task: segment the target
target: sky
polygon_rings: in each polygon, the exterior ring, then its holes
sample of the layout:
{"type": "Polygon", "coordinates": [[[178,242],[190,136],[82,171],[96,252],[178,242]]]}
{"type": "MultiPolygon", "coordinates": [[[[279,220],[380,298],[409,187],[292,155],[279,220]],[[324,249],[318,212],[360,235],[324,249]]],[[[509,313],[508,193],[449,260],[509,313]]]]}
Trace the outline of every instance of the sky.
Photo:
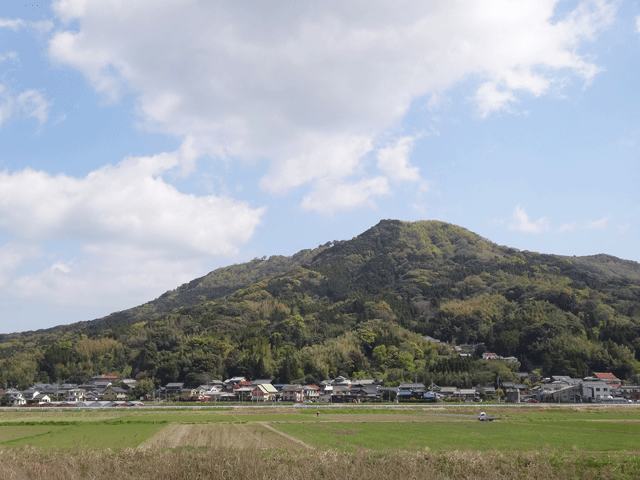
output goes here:
{"type": "Polygon", "coordinates": [[[631,1],[508,0],[328,1],[66,0],[33,2],[5,0],[0,8],[0,333],[33,330],[94,319],[153,300],[164,292],[218,268],[264,256],[288,255],[332,241],[351,239],[384,219],[441,220],[462,226],[498,244],[535,252],[577,256],[604,253],[640,262],[640,3],[631,1]]]}

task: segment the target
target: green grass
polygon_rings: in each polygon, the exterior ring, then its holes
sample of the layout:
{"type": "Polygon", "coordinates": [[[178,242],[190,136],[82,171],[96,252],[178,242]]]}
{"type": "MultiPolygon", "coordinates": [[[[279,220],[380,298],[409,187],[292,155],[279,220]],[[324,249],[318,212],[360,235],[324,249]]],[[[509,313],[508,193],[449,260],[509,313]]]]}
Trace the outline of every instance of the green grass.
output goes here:
{"type": "Polygon", "coordinates": [[[0,434],[3,441],[0,445],[10,447],[27,445],[45,449],[54,447],[64,449],[69,449],[81,446],[92,450],[117,449],[135,447],[155,434],[164,425],[149,423],[127,423],[123,424],[103,422],[105,423],[79,423],[74,425],[58,426],[49,425],[45,426],[20,427],[6,426],[0,427],[0,434]],[[14,434],[14,439],[4,440],[3,429],[23,429],[15,431],[23,433],[19,438],[14,434]]]}
{"type": "Polygon", "coordinates": [[[32,437],[56,431],[64,428],[63,426],[35,425],[37,426],[12,425],[0,427],[0,445],[27,437],[32,437]]]}
{"type": "Polygon", "coordinates": [[[272,425],[276,428],[322,450],[335,448],[346,451],[353,451],[358,448],[378,450],[397,449],[413,451],[427,449],[439,451],[457,449],[482,450],[495,449],[502,451],[525,451],[543,448],[564,449],[593,452],[614,451],[638,451],[640,447],[640,425],[638,412],[623,415],[617,414],[604,415],[587,413],[584,417],[580,412],[565,412],[559,415],[550,414],[545,410],[521,417],[513,414],[496,422],[482,423],[470,418],[447,418],[434,416],[432,421],[413,423],[344,422],[313,424],[292,423],[272,425]]]}

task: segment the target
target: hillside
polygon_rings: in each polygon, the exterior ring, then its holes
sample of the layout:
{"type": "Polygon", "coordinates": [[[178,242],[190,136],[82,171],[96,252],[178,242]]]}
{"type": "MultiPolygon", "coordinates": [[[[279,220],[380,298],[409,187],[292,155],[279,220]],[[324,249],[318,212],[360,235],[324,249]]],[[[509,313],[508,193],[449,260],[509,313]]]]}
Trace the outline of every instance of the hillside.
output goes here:
{"type": "Polygon", "coordinates": [[[355,377],[376,377],[391,381],[416,378],[467,385],[490,381],[496,373],[509,377],[507,366],[462,359],[450,349],[424,340],[425,334],[453,344],[477,344],[476,354],[486,350],[518,358],[522,369],[540,369],[541,373],[585,376],[594,371],[612,371],[624,379],[633,379],[638,373],[640,354],[640,264],[605,255],[574,257],[543,255],[500,246],[460,227],[436,221],[408,223],[387,219],[353,239],[331,243],[287,257],[272,257],[219,269],[167,293],[150,303],[94,321],[35,332],[7,335],[0,338],[0,385],[78,378],[111,371],[143,380],[148,384],[179,380],[195,383],[207,378],[242,374],[254,378],[269,376],[288,382],[296,380],[316,381],[340,374],[355,377]]]}

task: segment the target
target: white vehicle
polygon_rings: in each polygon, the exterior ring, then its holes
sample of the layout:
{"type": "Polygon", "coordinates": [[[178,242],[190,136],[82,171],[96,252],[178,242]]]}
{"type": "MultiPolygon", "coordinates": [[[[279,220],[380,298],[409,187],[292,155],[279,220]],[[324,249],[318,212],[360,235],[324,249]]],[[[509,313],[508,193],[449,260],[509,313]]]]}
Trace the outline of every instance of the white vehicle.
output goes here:
{"type": "Polygon", "coordinates": [[[493,421],[495,417],[489,416],[487,416],[485,412],[480,412],[480,413],[478,416],[478,420],[481,421],[493,421]]]}

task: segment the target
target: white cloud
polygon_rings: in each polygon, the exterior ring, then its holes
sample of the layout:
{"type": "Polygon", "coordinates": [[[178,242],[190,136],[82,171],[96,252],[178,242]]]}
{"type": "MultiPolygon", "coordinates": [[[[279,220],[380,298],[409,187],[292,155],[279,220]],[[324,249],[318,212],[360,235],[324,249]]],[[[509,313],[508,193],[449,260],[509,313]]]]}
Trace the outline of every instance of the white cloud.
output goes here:
{"type": "Polygon", "coordinates": [[[62,304],[118,306],[124,308],[190,279],[203,268],[203,263],[215,255],[232,255],[252,236],[265,210],[222,196],[199,196],[184,194],[163,180],[162,175],[194,161],[191,145],[188,139],[178,151],[147,157],[127,158],[115,166],[107,165],[81,178],[46,173],[29,169],[16,172],[0,172],[0,226],[14,238],[13,243],[0,246],[0,285],[13,296],[24,298],[36,298],[62,304]],[[71,258],[46,244],[61,241],[78,245],[71,258]],[[28,262],[48,265],[43,268],[27,267],[28,262]],[[36,246],[28,250],[24,245],[36,246]]]}
{"type": "MultiPolygon", "coordinates": [[[[524,2],[513,0],[410,2],[375,0],[366,4],[333,1],[325,2],[201,2],[190,0],[169,2],[105,0],[59,0],[53,7],[65,21],[79,20],[80,30],[59,32],[52,38],[49,49],[52,59],[80,70],[107,101],[117,101],[124,91],[135,92],[141,124],[149,130],[194,137],[196,146],[214,156],[246,160],[268,159],[272,167],[261,183],[266,190],[281,192],[292,187],[324,181],[339,185],[352,175],[367,179],[365,156],[387,131],[398,124],[416,99],[434,98],[462,80],[477,80],[476,102],[481,116],[508,109],[523,93],[539,97],[574,75],[588,82],[600,69],[578,53],[580,47],[611,22],[616,9],[605,1],[587,1],[557,22],[555,16],[556,0],[524,2]]],[[[417,175],[408,162],[400,174],[408,177],[417,175]]]]}
{"type": "Polygon", "coordinates": [[[541,233],[548,230],[550,228],[547,220],[543,217],[535,221],[531,221],[525,210],[519,205],[517,205],[510,219],[508,228],[510,230],[528,233],[541,233]]]}
{"type": "Polygon", "coordinates": [[[387,177],[395,181],[403,181],[416,182],[420,181],[419,168],[410,166],[409,156],[413,148],[415,138],[406,136],[399,139],[395,144],[379,149],[377,153],[378,165],[378,169],[387,175],[387,177]]]}
{"type": "Polygon", "coordinates": [[[607,216],[597,220],[586,222],[585,229],[590,230],[602,230],[606,228],[608,224],[609,220],[609,216],[607,216]]]}
{"type": "Polygon", "coordinates": [[[32,89],[26,90],[20,93],[16,93],[0,83],[0,127],[13,117],[31,117],[37,119],[40,125],[47,122],[52,103],[46,99],[42,93],[37,90],[32,89]]]}
{"type": "Polygon", "coordinates": [[[282,192],[317,179],[328,178],[340,179],[357,173],[360,167],[359,160],[365,155],[372,150],[371,139],[365,136],[347,136],[307,135],[294,145],[284,151],[285,157],[279,162],[275,164],[275,168],[261,180],[261,187],[275,193],[282,192]]]}
{"type": "Polygon", "coordinates": [[[39,91],[31,89],[23,92],[18,95],[16,101],[19,112],[26,116],[34,118],[38,120],[41,125],[48,120],[49,112],[52,104],[48,101],[45,98],[39,91]]]}
{"type": "Polygon", "coordinates": [[[14,31],[17,31],[26,26],[27,22],[21,19],[0,18],[0,28],[7,28],[14,31]]]}
{"type": "Polygon", "coordinates": [[[36,255],[37,253],[27,246],[11,243],[0,245],[0,287],[5,288],[10,281],[11,275],[14,271],[22,262],[27,257],[36,255]]]}
{"type": "Polygon", "coordinates": [[[636,19],[636,28],[639,34],[640,32],[640,16],[637,16],[636,19]]]}
{"type": "Polygon", "coordinates": [[[173,258],[171,253],[135,246],[108,244],[85,247],[77,259],[65,260],[54,260],[42,271],[21,275],[5,284],[5,292],[19,298],[28,298],[49,304],[92,307],[106,313],[134,306],[182,283],[192,280],[195,272],[202,271],[202,261],[191,258],[173,258]]]}
{"type": "Polygon", "coordinates": [[[376,178],[363,179],[355,183],[334,183],[329,180],[321,180],[317,182],[312,191],[303,199],[302,206],[304,210],[313,210],[325,215],[331,215],[338,210],[352,210],[366,205],[373,208],[375,205],[374,197],[389,194],[390,192],[387,180],[383,177],[374,177],[376,178]]]}
{"type": "Polygon", "coordinates": [[[27,169],[14,173],[0,172],[0,225],[18,238],[33,241],[48,239],[72,239],[85,246],[127,245],[143,249],[163,251],[169,257],[183,256],[229,254],[236,252],[238,244],[248,241],[259,221],[264,209],[253,209],[249,205],[225,197],[207,196],[200,197],[182,194],[160,176],[183,162],[189,162],[192,153],[187,143],[177,152],[160,154],[152,157],[128,158],[115,166],[107,165],[81,179],[63,175],[53,176],[44,172],[27,169]]]}
{"type": "Polygon", "coordinates": [[[18,18],[0,18],[0,28],[6,28],[16,32],[20,30],[25,28],[30,29],[36,31],[41,34],[48,32],[53,28],[54,24],[51,20],[30,21],[26,21],[22,19],[18,18]]]}
{"type": "Polygon", "coordinates": [[[609,222],[609,218],[610,217],[606,216],[598,220],[594,220],[588,221],[582,224],[574,222],[564,224],[559,227],[557,231],[558,233],[571,232],[582,230],[602,230],[606,228],[609,222]]]}
{"type": "Polygon", "coordinates": [[[566,223],[561,225],[558,229],[558,233],[571,232],[575,231],[578,227],[575,222],[571,222],[573,223],[566,223]]]}
{"type": "Polygon", "coordinates": [[[508,110],[509,106],[517,99],[513,91],[506,89],[499,90],[498,85],[494,82],[484,82],[478,89],[475,97],[481,116],[486,117],[493,112],[501,110],[508,110]]]}
{"type": "Polygon", "coordinates": [[[13,61],[18,61],[18,56],[17,52],[13,51],[11,51],[4,53],[0,53],[0,63],[1,63],[8,60],[13,61]]]}

